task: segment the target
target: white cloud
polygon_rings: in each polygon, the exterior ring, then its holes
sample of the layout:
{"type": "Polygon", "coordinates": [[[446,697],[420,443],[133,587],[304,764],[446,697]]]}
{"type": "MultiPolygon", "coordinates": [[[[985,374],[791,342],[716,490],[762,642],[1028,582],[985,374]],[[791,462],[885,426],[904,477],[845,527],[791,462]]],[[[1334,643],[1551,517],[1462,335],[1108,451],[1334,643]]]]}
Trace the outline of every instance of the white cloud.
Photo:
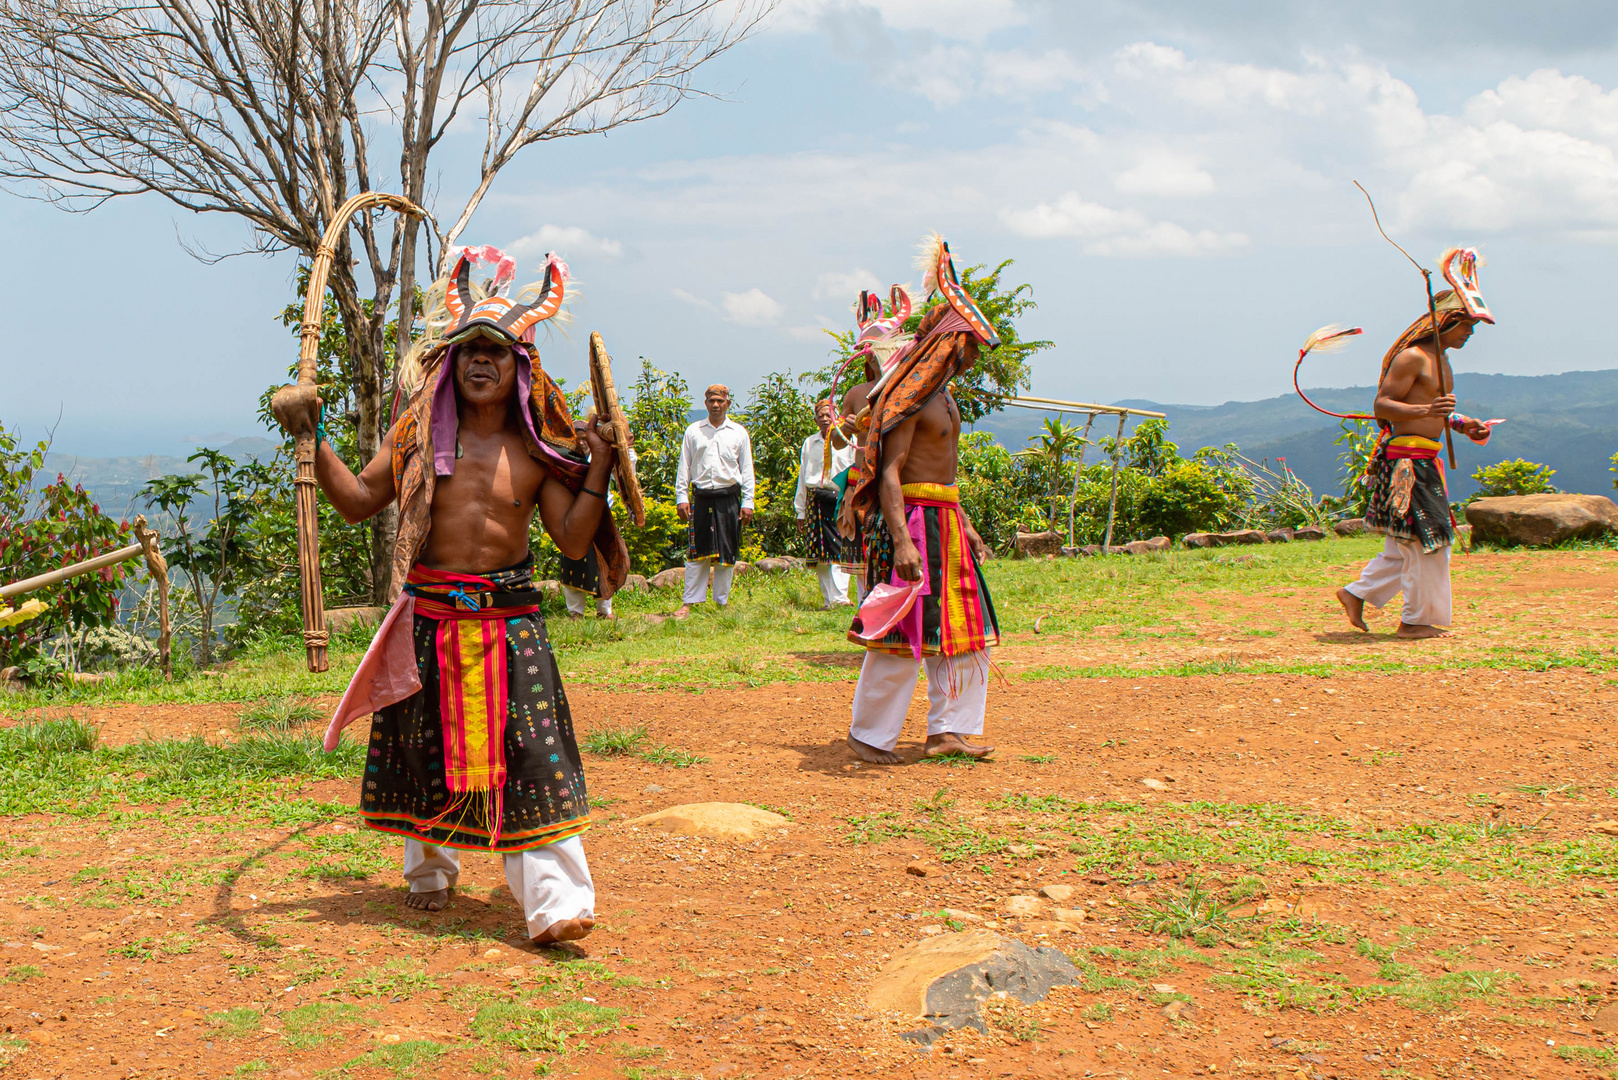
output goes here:
{"type": "Polygon", "coordinates": [[[1021,235],[1039,238],[1079,238],[1084,253],[1099,256],[1198,256],[1245,246],[1249,239],[1242,233],[1218,233],[1208,229],[1194,232],[1172,222],[1154,221],[1134,209],[1119,210],[1084,200],[1077,191],[1067,193],[1054,203],[1043,203],[1026,210],[1002,210],[1001,219],[1010,228],[1021,235]]]}
{"type": "Polygon", "coordinates": [[[852,305],[862,290],[881,291],[884,287],[878,276],[863,267],[846,272],[828,272],[819,274],[812,294],[815,300],[828,300],[848,303],[852,305]]]}
{"type": "Polygon", "coordinates": [[[1114,182],[1115,188],[1122,193],[1171,198],[1195,197],[1213,193],[1216,185],[1213,176],[1191,159],[1171,151],[1147,151],[1134,166],[1118,174],[1114,182]]]}
{"type": "Polygon", "coordinates": [[[824,316],[819,316],[820,323],[815,325],[789,327],[786,332],[794,339],[801,342],[826,342],[830,340],[825,336],[836,329],[832,322],[824,316]]]}
{"type": "Polygon", "coordinates": [[[818,28],[830,22],[878,22],[882,26],[901,32],[930,34],[957,40],[978,41],[995,32],[1026,24],[1027,17],[1015,0],[783,0],[775,14],[773,28],[790,32],[804,32],[818,28]]]}
{"type": "Polygon", "coordinates": [[[783,306],[758,288],[754,287],[743,293],[724,292],[721,296],[721,306],[726,320],[737,325],[747,327],[761,327],[771,325],[778,321],[784,310],[783,306]]]}
{"type": "Polygon", "coordinates": [[[546,224],[537,231],[507,245],[507,251],[520,260],[535,258],[553,250],[565,259],[596,257],[615,260],[622,255],[622,245],[620,241],[595,236],[581,227],[546,224]]]}
{"type": "Polygon", "coordinates": [[[711,311],[718,311],[717,306],[710,301],[695,295],[678,287],[671,289],[671,294],[678,299],[690,305],[711,311]]]}

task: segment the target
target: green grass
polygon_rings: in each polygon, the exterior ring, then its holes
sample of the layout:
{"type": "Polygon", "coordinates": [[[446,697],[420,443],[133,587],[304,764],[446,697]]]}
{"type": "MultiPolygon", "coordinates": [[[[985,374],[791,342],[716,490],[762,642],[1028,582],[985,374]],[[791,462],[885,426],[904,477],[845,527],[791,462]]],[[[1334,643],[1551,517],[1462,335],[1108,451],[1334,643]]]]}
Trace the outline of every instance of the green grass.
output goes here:
{"type": "Polygon", "coordinates": [[[374,1021],[365,1010],[348,1003],[322,1001],[296,1007],[280,1015],[285,1041],[289,1047],[299,1050],[307,1050],[321,1045],[333,1039],[344,1029],[371,1025],[374,1021]]]}
{"type": "Polygon", "coordinates": [[[650,763],[678,768],[687,768],[708,762],[708,758],[661,744],[657,744],[638,754],[642,759],[650,763]]]}
{"type": "Polygon", "coordinates": [[[345,1063],[341,1068],[344,1072],[357,1068],[381,1069],[398,1078],[414,1077],[422,1067],[429,1066],[452,1048],[447,1045],[428,1040],[413,1040],[390,1044],[384,1044],[345,1063]]]}
{"type": "Polygon", "coordinates": [[[368,968],[353,979],[346,989],[356,997],[369,997],[405,1000],[424,990],[437,989],[439,984],[426,971],[421,961],[396,956],[379,966],[368,968]]]}
{"type": "Polygon", "coordinates": [[[43,969],[36,965],[26,964],[20,964],[11,968],[6,975],[0,978],[0,985],[11,983],[20,983],[32,978],[43,976],[43,969]]]}
{"type": "Polygon", "coordinates": [[[317,735],[292,733],[253,735],[223,744],[210,744],[198,736],[182,740],[147,740],[119,747],[99,746],[95,728],[72,718],[0,727],[0,815],[11,816],[37,812],[96,814],[122,804],[166,804],[177,800],[190,806],[217,809],[261,806],[274,821],[298,810],[289,804],[280,777],[304,777],[310,779],[347,778],[359,774],[364,758],[364,748],[346,740],[333,754],[324,753],[317,735]]]}
{"type": "Polygon", "coordinates": [[[239,1007],[210,1014],[207,1018],[210,1026],[217,1036],[231,1038],[241,1037],[258,1031],[262,1023],[262,1015],[259,1010],[246,1007],[239,1007]]]}
{"type": "Polygon", "coordinates": [[[282,733],[302,728],[310,723],[326,718],[326,712],[306,698],[295,695],[284,695],[263,701],[247,709],[241,714],[239,725],[243,730],[282,733]]]}
{"type": "MultiPolygon", "coordinates": [[[[1035,617],[1045,616],[1040,632],[1052,641],[1084,640],[1098,634],[1144,647],[1141,663],[1055,664],[1006,672],[1014,680],[1248,673],[1309,674],[1479,668],[1526,670],[1573,668],[1618,672],[1618,654],[1595,646],[1569,649],[1528,639],[1474,634],[1449,642],[1442,659],[1429,651],[1390,656],[1353,649],[1331,659],[1291,662],[1221,656],[1185,662],[1152,663],[1150,645],[1160,641],[1229,638],[1234,644],[1275,634],[1276,626],[1254,625],[1252,612],[1222,610],[1219,594],[1259,595],[1328,589],[1353,575],[1379,548],[1380,538],[1370,536],[1318,543],[1265,546],[1248,550],[1177,551],[1145,558],[1118,556],[1050,562],[996,559],[985,568],[1004,635],[1031,634],[1035,617]]],[[[649,689],[692,691],[783,682],[853,682],[862,652],[846,640],[847,611],[820,612],[818,591],[807,571],[784,574],[748,574],[738,579],[732,600],[722,612],[705,605],[683,620],[642,618],[668,614],[679,602],[675,591],[618,595],[616,620],[552,618],[549,633],[566,682],[622,691],[649,689]]],[[[172,682],[149,670],[124,672],[98,685],[38,685],[10,695],[1,709],[19,711],[50,704],[243,702],[271,728],[293,722],[301,701],[341,692],[370,639],[371,627],[357,627],[332,639],[329,672],[311,675],[306,669],[301,641],[291,636],[260,640],[219,678],[184,671],[172,682]]],[[[1459,584],[1493,585],[1510,572],[1493,561],[1457,559],[1452,572],[1459,584]]]]}
{"type": "Polygon", "coordinates": [[[516,1002],[505,1002],[486,1005],[478,1010],[471,1023],[472,1035],[485,1042],[524,1052],[561,1053],[568,1049],[569,1041],[580,1036],[601,1036],[613,1033],[618,1027],[621,1010],[581,1001],[572,1001],[546,1007],[516,1002]]]}
{"type": "Polygon", "coordinates": [[[1229,904],[1223,903],[1194,877],[1188,877],[1182,890],[1153,904],[1141,906],[1138,913],[1140,927],[1147,932],[1177,938],[1195,938],[1199,944],[1210,944],[1223,938],[1230,927],[1229,904]]]}
{"type": "Polygon", "coordinates": [[[643,725],[635,727],[624,725],[610,725],[586,733],[580,745],[585,752],[602,756],[626,756],[636,753],[641,744],[648,738],[647,728],[643,725]]]}

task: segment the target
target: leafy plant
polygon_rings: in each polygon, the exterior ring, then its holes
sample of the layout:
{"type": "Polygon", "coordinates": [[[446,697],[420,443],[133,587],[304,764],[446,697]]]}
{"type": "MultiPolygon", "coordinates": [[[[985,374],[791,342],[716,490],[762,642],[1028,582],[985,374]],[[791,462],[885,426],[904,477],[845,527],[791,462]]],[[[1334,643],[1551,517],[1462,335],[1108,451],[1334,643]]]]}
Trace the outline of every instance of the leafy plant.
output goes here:
{"type": "Polygon", "coordinates": [[[1194,877],[1187,876],[1182,892],[1168,897],[1157,904],[1142,906],[1139,910],[1141,928],[1146,931],[1176,938],[1196,938],[1200,941],[1210,936],[1216,939],[1224,936],[1228,929],[1229,906],[1222,903],[1194,877]]]}
{"type": "Polygon", "coordinates": [[[1473,498],[1528,495],[1544,493],[1554,493],[1557,489],[1549,483],[1556,470],[1546,466],[1519,458],[1479,468],[1471,476],[1480,486],[1473,498]]]}
{"type": "Polygon", "coordinates": [[[1336,457],[1339,465],[1339,481],[1342,487],[1342,505],[1353,517],[1363,517],[1369,506],[1370,489],[1365,477],[1379,436],[1379,429],[1373,421],[1340,420],[1340,432],[1333,444],[1343,448],[1336,457]]]}
{"type": "Polygon", "coordinates": [[[750,432],[755,479],[755,514],[749,529],[753,558],[761,554],[807,554],[796,528],[796,514],[793,506],[803,441],[814,431],[813,401],[795,387],[790,373],[771,373],[751,389],[746,406],[733,417],[750,432]]]}
{"type": "Polygon", "coordinates": [[[602,756],[625,756],[635,753],[639,747],[649,736],[645,725],[634,727],[614,725],[596,729],[586,733],[582,741],[582,749],[586,752],[602,756]]]}

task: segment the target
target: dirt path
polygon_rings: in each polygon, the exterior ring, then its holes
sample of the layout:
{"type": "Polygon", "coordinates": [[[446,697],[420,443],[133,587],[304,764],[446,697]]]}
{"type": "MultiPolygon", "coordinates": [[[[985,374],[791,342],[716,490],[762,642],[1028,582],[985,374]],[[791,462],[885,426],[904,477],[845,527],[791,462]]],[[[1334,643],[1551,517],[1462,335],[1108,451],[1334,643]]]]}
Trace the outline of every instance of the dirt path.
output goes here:
{"type": "MultiPolygon", "coordinates": [[[[616,1077],[1297,1075],[1310,1077],[1591,1075],[1615,1044],[1590,1026],[1598,1008],[1618,999],[1614,841],[1597,826],[1618,816],[1618,755],[1607,737],[1618,688],[1580,669],[1529,673],[1486,670],[1415,675],[1244,676],[1016,682],[992,695],[989,733],[1001,749],[988,765],[857,766],[840,745],[851,687],[814,683],[705,694],[572,694],[582,725],[645,724],[652,739],[708,758],[683,770],[626,757],[588,762],[599,824],[587,837],[603,923],[573,963],[532,954],[495,858],[469,855],[456,905],[434,918],[402,908],[394,844],[355,830],[350,816],[284,824],[203,817],[12,821],[0,889],[0,1016],[18,1077],[311,1075],[348,1062],[352,1076],[448,1075],[474,1068],[616,1077]],[[898,1036],[915,1022],[872,1013],[863,995],[890,955],[953,922],[1069,950],[1088,964],[1087,987],[1057,989],[1042,1006],[992,1010],[989,1033],[956,1032],[923,1052],[898,1036]],[[792,815],[786,830],[753,844],[676,838],[623,823],[665,805],[710,800],[758,802],[792,815]],[[1258,917],[1205,949],[1141,929],[1142,913],[1179,893],[1196,870],[1258,917]],[[1087,918],[1071,933],[1042,918],[1007,916],[1006,899],[1067,883],[1087,918]],[[1160,1006],[1183,995],[1194,1007],[1173,1021],[1160,1006]],[[351,859],[352,879],[331,875],[331,859],[351,859]]],[[[108,739],[228,729],[232,707],[99,711],[108,739]]],[[[352,784],[332,781],[304,793],[351,803],[352,784]]]]}

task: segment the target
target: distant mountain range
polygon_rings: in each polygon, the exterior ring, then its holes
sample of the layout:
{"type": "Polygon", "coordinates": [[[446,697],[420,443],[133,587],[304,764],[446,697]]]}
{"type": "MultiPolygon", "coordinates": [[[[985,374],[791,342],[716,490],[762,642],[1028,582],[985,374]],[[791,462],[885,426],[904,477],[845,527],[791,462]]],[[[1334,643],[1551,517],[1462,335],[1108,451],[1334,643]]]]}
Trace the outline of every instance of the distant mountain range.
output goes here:
{"type": "MultiPolygon", "coordinates": [[[[1552,482],[1559,490],[1613,496],[1615,474],[1608,471],[1618,444],[1618,369],[1539,376],[1516,376],[1457,373],[1456,384],[1461,412],[1481,418],[1505,418],[1485,448],[1463,439],[1456,440],[1457,470],[1450,477],[1451,498],[1460,500],[1477,490],[1470,474],[1480,467],[1520,457],[1556,468],[1552,482]]],[[[1217,406],[1187,406],[1126,399],[1111,404],[1167,413],[1170,423],[1169,437],[1186,457],[1201,447],[1235,443],[1244,455],[1254,460],[1286,458],[1288,466],[1320,495],[1341,490],[1334,440],[1339,433],[1338,422],[1309,408],[1294,393],[1254,402],[1230,402],[1217,406]]],[[[1009,448],[1020,449],[1042,427],[1042,414],[1025,409],[1008,409],[979,423],[1009,448]]],[[[1320,406],[1340,412],[1369,412],[1375,392],[1371,386],[1307,390],[1320,406]]],[[[1116,433],[1116,421],[1098,417],[1091,438],[1116,433]]]]}
{"type": "MultiPolygon", "coordinates": [[[[198,468],[181,457],[166,455],[150,455],[109,458],[94,458],[65,453],[53,452],[47,455],[43,468],[36,475],[36,483],[53,483],[59,473],[92,493],[104,512],[114,517],[131,517],[145,508],[135,495],[149,480],[166,475],[198,472],[198,468]]],[[[238,462],[272,456],[280,444],[262,437],[238,438],[224,433],[215,439],[227,440],[215,447],[238,462]]]]}

